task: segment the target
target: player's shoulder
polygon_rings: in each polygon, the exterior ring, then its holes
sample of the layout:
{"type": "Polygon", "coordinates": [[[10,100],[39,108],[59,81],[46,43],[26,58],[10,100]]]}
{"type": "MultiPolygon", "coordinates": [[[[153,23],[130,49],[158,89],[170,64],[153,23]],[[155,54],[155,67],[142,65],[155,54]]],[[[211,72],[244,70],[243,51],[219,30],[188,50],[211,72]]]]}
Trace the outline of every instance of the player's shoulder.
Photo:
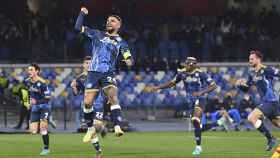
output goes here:
{"type": "Polygon", "coordinates": [[[89,74],[85,71],[83,72],[77,76],[77,79],[79,79],[87,77],[87,74],[89,74]]]}
{"type": "Polygon", "coordinates": [[[40,76],[39,78],[38,76],[38,81],[44,84],[48,83],[47,82],[45,78],[44,80],[44,78],[40,76]]]}

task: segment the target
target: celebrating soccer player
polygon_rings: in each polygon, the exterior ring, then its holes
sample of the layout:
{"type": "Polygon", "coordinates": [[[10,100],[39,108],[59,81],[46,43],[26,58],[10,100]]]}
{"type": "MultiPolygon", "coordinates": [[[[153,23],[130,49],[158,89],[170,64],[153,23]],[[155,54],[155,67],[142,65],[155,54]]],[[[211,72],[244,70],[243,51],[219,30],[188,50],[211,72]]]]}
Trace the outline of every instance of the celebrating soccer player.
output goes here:
{"type": "MultiPolygon", "coordinates": [[[[86,8],[82,8],[78,17],[75,25],[75,29],[79,31],[91,39],[92,47],[92,56],[85,86],[84,106],[85,120],[92,120],[92,115],[89,113],[93,113],[92,104],[100,90],[102,90],[108,99],[110,105],[112,120],[114,124],[114,128],[116,136],[121,136],[125,133],[121,130],[120,124],[122,120],[121,113],[121,106],[119,105],[118,94],[118,90],[116,86],[116,80],[114,76],[115,75],[117,59],[121,53],[123,60],[128,66],[132,66],[131,54],[127,44],[119,35],[118,32],[122,24],[122,21],[120,17],[116,15],[110,15],[107,19],[106,27],[106,31],[104,32],[84,26],[83,25],[84,17],[88,14],[88,10],[86,8]]],[[[90,127],[88,131],[84,138],[84,141],[88,141],[91,137],[93,133],[90,127]]]]}
{"type": "Polygon", "coordinates": [[[245,92],[247,92],[252,85],[255,85],[261,97],[261,103],[249,114],[248,119],[254,126],[254,127],[266,137],[267,141],[267,145],[266,150],[269,151],[275,146],[276,142],[276,138],[274,138],[270,132],[264,124],[264,119],[265,117],[272,121],[275,126],[280,127],[280,110],[279,101],[274,91],[273,86],[273,81],[274,77],[280,77],[279,70],[272,67],[269,67],[262,64],[262,59],[263,57],[260,51],[255,50],[250,52],[249,60],[249,64],[252,69],[248,77],[247,81],[243,79],[239,79],[236,83],[239,88],[245,92]]]}
{"type": "Polygon", "coordinates": [[[49,146],[48,124],[48,123],[51,111],[51,105],[49,104],[50,94],[47,83],[46,82],[43,78],[39,76],[40,71],[40,67],[36,64],[31,64],[28,68],[28,72],[29,78],[25,79],[25,84],[28,88],[30,100],[31,108],[31,116],[30,120],[31,122],[30,127],[30,131],[32,134],[36,134],[38,130],[38,125],[40,128],[40,132],[42,136],[44,146],[42,151],[39,155],[47,155],[50,153],[49,146]]]}
{"type": "Polygon", "coordinates": [[[193,108],[192,122],[195,129],[194,131],[196,143],[196,147],[194,151],[193,150],[193,155],[200,155],[202,151],[201,144],[201,133],[203,129],[202,127],[201,129],[201,119],[206,100],[205,94],[210,92],[212,91],[217,87],[216,84],[210,76],[205,72],[204,72],[198,68],[197,63],[197,59],[193,57],[188,57],[184,64],[185,68],[179,71],[178,72],[174,79],[164,84],[157,86],[148,86],[147,89],[151,91],[156,91],[160,89],[170,88],[175,86],[175,85],[181,81],[183,81],[185,86],[188,100],[190,100],[193,108]],[[205,84],[209,85],[206,87],[202,86],[205,84]]]}

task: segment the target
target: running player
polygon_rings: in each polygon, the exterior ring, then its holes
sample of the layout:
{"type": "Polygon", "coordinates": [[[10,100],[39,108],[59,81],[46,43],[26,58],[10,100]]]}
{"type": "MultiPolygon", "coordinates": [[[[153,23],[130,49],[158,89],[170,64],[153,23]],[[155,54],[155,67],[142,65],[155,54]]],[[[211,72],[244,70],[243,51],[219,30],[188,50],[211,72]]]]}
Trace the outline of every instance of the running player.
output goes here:
{"type": "Polygon", "coordinates": [[[32,134],[36,134],[39,126],[40,132],[42,136],[44,146],[42,151],[39,155],[47,155],[50,153],[49,146],[48,124],[48,123],[51,110],[51,106],[49,103],[51,93],[50,92],[48,88],[48,86],[46,82],[43,78],[39,76],[40,71],[40,67],[36,64],[31,64],[28,68],[28,72],[29,78],[28,77],[25,81],[25,85],[27,86],[29,92],[30,102],[31,106],[30,131],[32,134]]]}
{"type": "Polygon", "coordinates": [[[275,145],[277,141],[270,132],[264,124],[264,118],[268,118],[275,126],[280,127],[280,108],[279,101],[275,92],[273,88],[273,81],[274,77],[280,77],[279,70],[272,67],[269,67],[262,64],[262,59],[263,57],[260,51],[255,50],[250,52],[249,59],[249,64],[252,69],[248,77],[247,81],[244,79],[239,79],[236,83],[239,88],[245,92],[247,92],[252,85],[255,85],[261,97],[261,103],[249,114],[248,119],[254,126],[254,127],[266,137],[267,141],[267,145],[266,150],[268,151],[272,150],[275,145]]]}
{"type": "MultiPolygon", "coordinates": [[[[184,64],[185,68],[179,71],[178,72],[174,79],[164,84],[157,86],[151,86],[147,88],[151,91],[156,91],[162,89],[174,87],[175,85],[181,81],[183,81],[186,89],[187,96],[187,100],[190,100],[190,104],[193,106],[192,122],[195,129],[194,131],[196,143],[196,147],[192,154],[195,155],[200,155],[202,151],[201,144],[201,133],[203,129],[204,131],[204,127],[201,127],[201,120],[206,100],[206,98],[205,94],[206,94],[212,91],[217,87],[215,82],[213,80],[207,73],[202,71],[197,65],[197,59],[193,57],[187,57],[187,59],[184,64]],[[208,84],[205,88],[204,84],[208,84]]],[[[208,127],[206,128],[210,128],[212,127],[208,127]]]]}

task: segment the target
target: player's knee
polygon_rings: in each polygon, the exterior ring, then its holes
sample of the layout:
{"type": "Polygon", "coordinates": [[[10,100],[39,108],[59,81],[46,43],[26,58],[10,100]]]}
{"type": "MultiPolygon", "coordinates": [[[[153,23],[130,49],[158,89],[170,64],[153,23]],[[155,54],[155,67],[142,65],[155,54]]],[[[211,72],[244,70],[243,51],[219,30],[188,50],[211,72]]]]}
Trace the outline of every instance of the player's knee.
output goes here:
{"type": "Polygon", "coordinates": [[[256,122],[257,118],[254,116],[256,115],[250,114],[247,118],[248,121],[254,124],[256,122]]]}

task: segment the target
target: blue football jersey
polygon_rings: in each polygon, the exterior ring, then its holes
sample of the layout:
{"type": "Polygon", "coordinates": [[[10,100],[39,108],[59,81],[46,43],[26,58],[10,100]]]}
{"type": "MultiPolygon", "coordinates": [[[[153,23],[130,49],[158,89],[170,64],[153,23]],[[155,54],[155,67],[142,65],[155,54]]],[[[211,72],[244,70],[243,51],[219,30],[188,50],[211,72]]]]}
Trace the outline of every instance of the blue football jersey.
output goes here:
{"type": "Polygon", "coordinates": [[[193,92],[197,92],[202,90],[205,86],[206,85],[216,84],[215,83],[213,79],[212,79],[210,75],[203,71],[199,69],[195,69],[194,71],[190,72],[188,72],[183,69],[181,70],[179,70],[177,74],[173,80],[173,82],[177,83],[181,81],[185,82],[184,83],[184,86],[186,91],[187,97],[193,97],[192,94],[193,92]]]}
{"type": "Polygon", "coordinates": [[[247,85],[250,86],[254,85],[258,88],[257,89],[262,101],[271,101],[273,102],[278,100],[277,96],[273,88],[273,81],[274,77],[280,77],[280,75],[279,70],[272,67],[262,66],[262,67],[258,72],[254,71],[250,71],[249,74],[247,82],[247,85]]]}
{"type": "MultiPolygon", "coordinates": [[[[33,98],[34,99],[38,102],[40,101],[44,101],[45,99],[49,99],[51,95],[51,93],[46,82],[43,78],[39,77],[39,78],[36,82],[32,82],[30,78],[27,78],[24,82],[24,83],[27,87],[29,92],[29,98],[33,98]]],[[[46,102],[42,102],[44,103],[48,103],[47,100],[46,102]]],[[[41,104],[43,103],[41,102],[40,102],[41,104]]]]}
{"type": "Polygon", "coordinates": [[[92,57],[89,69],[89,71],[103,72],[113,72],[116,70],[116,66],[118,57],[121,54],[125,60],[131,56],[130,50],[126,41],[122,39],[119,35],[113,36],[111,36],[107,34],[106,33],[95,29],[91,29],[87,27],[83,27],[82,31],[85,35],[91,39],[92,51],[92,57]]]}

